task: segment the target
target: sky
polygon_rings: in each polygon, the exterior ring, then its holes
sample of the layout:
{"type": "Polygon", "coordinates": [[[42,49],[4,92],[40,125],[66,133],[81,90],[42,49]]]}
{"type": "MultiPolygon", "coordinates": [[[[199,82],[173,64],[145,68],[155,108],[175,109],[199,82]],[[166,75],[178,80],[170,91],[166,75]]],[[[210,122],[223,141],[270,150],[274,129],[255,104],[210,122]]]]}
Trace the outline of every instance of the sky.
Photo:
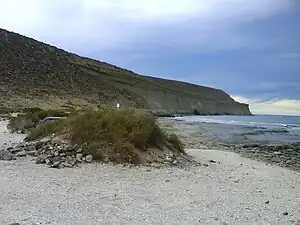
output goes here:
{"type": "Polygon", "coordinates": [[[0,0],[1,9],[0,20],[0,27],[12,31],[31,37],[81,55],[97,59],[123,67],[144,75],[180,80],[222,89],[232,96],[235,100],[250,104],[251,111],[256,114],[277,114],[300,115],[300,0],[138,0],[23,0],[0,0]]]}

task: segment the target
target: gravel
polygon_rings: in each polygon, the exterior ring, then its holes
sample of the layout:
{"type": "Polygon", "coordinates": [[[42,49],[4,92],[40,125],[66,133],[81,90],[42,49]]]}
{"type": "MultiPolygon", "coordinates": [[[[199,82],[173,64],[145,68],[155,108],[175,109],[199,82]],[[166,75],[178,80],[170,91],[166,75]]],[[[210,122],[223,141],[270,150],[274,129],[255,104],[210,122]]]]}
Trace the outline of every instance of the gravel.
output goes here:
{"type": "MultiPolygon", "coordinates": [[[[20,225],[45,224],[55,225],[110,224],[217,224],[255,225],[264,224],[279,225],[296,224],[300,217],[300,173],[243,158],[234,153],[209,150],[194,150],[187,151],[203,164],[208,164],[208,166],[180,168],[130,168],[97,163],[83,164],[77,168],[66,168],[62,170],[51,169],[41,165],[32,163],[32,157],[27,157],[12,161],[0,161],[0,224],[20,223],[20,225]],[[212,159],[218,163],[209,163],[212,159]],[[268,200],[270,204],[265,204],[268,200]]],[[[2,132],[0,140],[6,140],[7,135],[2,132]]],[[[20,137],[16,137],[15,142],[20,137]]]]}

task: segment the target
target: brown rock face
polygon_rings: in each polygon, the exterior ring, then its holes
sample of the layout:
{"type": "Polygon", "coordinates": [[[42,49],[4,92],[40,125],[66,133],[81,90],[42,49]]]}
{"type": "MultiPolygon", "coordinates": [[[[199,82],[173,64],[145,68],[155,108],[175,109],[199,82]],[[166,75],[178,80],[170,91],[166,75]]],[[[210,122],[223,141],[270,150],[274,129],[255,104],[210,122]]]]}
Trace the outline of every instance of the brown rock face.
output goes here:
{"type": "Polygon", "coordinates": [[[115,105],[118,101],[122,107],[130,107],[143,109],[147,109],[158,114],[224,114],[247,115],[251,114],[247,105],[236,102],[227,94],[224,91],[207,87],[176,81],[143,76],[137,74],[131,71],[124,69],[102,62],[82,57],[76,55],[21,35],[0,29],[0,108],[11,108],[15,109],[19,108],[40,106],[55,107],[71,102],[78,101],[83,104],[100,105],[98,104],[115,105]]]}

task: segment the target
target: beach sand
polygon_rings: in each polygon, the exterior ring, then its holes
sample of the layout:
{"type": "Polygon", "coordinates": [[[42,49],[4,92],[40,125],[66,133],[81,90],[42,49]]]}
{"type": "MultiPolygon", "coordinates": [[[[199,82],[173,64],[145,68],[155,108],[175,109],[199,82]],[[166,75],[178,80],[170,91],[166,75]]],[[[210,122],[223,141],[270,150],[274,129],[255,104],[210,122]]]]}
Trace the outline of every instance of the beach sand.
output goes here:
{"type": "MultiPolygon", "coordinates": [[[[78,168],[66,169],[51,169],[44,165],[37,165],[29,158],[19,159],[15,161],[0,161],[0,224],[6,224],[18,222],[22,225],[45,224],[57,225],[140,224],[199,224],[242,225],[246,224],[295,225],[300,218],[300,174],[289,170],[244,158],[234,153],[214,150],[187,149],[188,153],[207,166],[184,168],[186,169],[172,168],[157,169],[144,167],[138,168],[130,168],[95,163],[82,165],[78,168]]],[[[22,136],[9,134],[1,127],[0,140],[0,148],[8,139],[12,142],[20,141],[22,136]]]]}

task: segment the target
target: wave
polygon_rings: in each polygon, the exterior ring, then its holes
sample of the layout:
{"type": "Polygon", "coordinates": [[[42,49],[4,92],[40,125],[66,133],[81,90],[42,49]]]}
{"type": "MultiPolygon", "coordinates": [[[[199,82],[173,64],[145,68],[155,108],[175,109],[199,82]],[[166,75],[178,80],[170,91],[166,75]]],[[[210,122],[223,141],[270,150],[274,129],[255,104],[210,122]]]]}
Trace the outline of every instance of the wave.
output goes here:
{"type": "MultiPolygon", "coordinates": [[[[220,119],[204,117],[174,117],[173,120],[182,121],[186,122],[190,124],[204,123],[213,124],[225,124],[230,125],[245,126],[249,128],[269,129],[276,128],[284,128],[290,130],[290,129],[300,131],[300,125],[294,124],[283,123],[275,122],[266,122],[256,121],[258,122],[250,121],[243,121],[220,119]]],[[[275,130],[273,130],[273,132],[278,132],[275,130]]],[[[278,131],[281,132],[281,130],[278,131]]]]}

